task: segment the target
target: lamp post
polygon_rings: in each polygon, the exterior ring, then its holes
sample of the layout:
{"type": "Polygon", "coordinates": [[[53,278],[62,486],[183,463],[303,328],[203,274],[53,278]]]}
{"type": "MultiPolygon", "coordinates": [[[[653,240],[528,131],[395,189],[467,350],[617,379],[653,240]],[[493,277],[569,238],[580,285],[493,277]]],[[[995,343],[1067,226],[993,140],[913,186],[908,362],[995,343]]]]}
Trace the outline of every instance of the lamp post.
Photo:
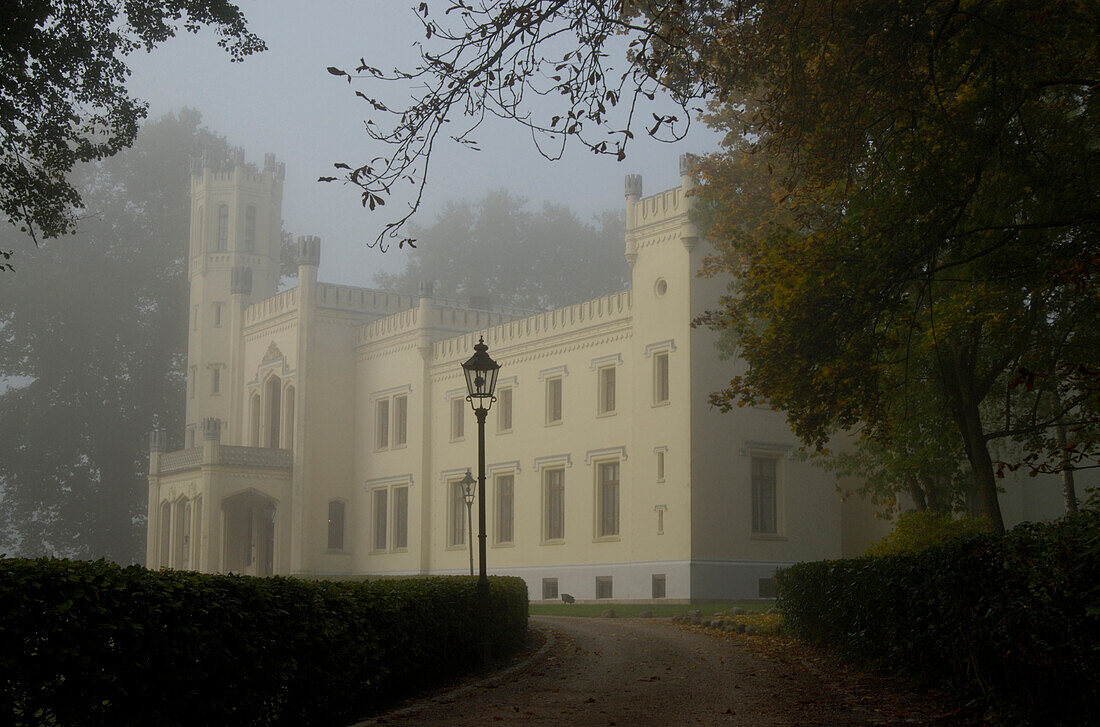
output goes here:
{"type": "Polygon", "coordinates": [[[479,470],[477,495],[479,512],[479,573],[477,585],[477,599],[479,615],[479,660],[482,667],[487,667],[490,657],[487,626],[485,622],[488,606],[488,583],[486,571],[485,453],[485,423],[489,409],[495,400],[494,392],[500,365],[489,357],[484,339],[480,337],[474,348],[475,352],[462,366],[467,385],[468,394],[467,399],[473,408],[478,424],[478,462],[479,470]]]}
{"type": "Polygon", "coordinates": [[[472,520],[471,510],[475,495],[474,486],[476,482],[468,468],[463,479],[460,483],[463,489],[463,498],[467,508],[468,539],[470,574],[473,577],[473,553],[472,520]]]}

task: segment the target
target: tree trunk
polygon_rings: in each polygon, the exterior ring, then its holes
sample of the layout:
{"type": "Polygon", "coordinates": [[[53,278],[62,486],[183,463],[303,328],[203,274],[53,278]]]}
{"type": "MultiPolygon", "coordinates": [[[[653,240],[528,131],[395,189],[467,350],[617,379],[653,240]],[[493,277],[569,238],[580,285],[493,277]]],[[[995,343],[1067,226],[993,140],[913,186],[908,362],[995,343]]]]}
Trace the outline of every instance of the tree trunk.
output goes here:
{"type": "Polygon", "coordinates": [[[965,350],[956,346],[949,352],[940,352],[941,372],[944,378],[945,392],[950,403],[953,417],[959,428],[974,480],[974,496],[979,516],[989,519],[993,533],[1001,535],[1005,532],[1004,523],[999,504],[995,474],[979,410],[982,395],[975,389],[974,374],[965,350]]]}
{"type": "Polygon", "coordinates": [[[1064,424],[1060,423],[1056,425],[1056,438],[1060,451],[1060,464],[1063,486],[1063,494],[1067,515],[1077,514],[1078,510],[1078,503],[1075,490],[1074,470],[1067,447],[1067,439],[1066,428],[1064,424]]]}

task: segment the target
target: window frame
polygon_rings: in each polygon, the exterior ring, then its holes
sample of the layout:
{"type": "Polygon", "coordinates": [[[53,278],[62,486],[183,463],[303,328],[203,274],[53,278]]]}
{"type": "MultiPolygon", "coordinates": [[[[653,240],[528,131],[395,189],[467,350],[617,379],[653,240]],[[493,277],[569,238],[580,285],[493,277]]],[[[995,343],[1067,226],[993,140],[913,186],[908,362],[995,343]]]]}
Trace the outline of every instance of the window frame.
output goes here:
{"type": "Polygon", "coordinates": [[[455,442],[464,441],[465,437],[465,422],[466,400],[461,396],[456,396],[451,399],[450,426],[450,441],[455,442]]]}
{"type": "Polygon", "coordinates": [[[543,512],[542,542],[547,544],[564,543],[566,534],[566,496],[565,465],[542,468],[543,512]],[[554,533],[555,488],[557,492],[560,509],[558,516],[559,533],[554,533]],[[553,483],[555,475],[560,475],[560,483],[553,483]]]}
{"type": "Polygon", "coordinates": [[[374,423],[374,427],[375,451],[382,451],[390,448],[390,428],[391,424],[390,413],[390,397],[381,397],[375,400],[374,423]]]}
{"type": "Polygon", "coordinates": [[[257,211],[256,205],[247,205],[245,209],[244,222],[244,252],[251,253],[255,253],[256,241],[257,211]]]}
{"type": "Polygon", "coordinates": [[[228,252],[229,228],[229,206],[223,203],[218,206],[217,211],[215,246],[214,252],[228,252]]]}
{"type": "Polygon", "coordinates": [[[659,351],[655,351],[653,355],[653,406],[663,406],[671,403],[670,360],[670,352],[667,348],[659,351]]]}
{"type": "Polygon", "coordinates": [[[597,371],[597,417],[611,416],[617,414],[617,396],[616,389],[617,381],[616,364],[598,366],[597,371]]]}
{"type": "Polygon", "coordinates": [[[595,576],[595,600],[609,600],[614,598],[613,580],[613,576],[608,575],[606,576],[595,576]],[[606,594],[601,594],[601,587],[606,587],[606,594]]]}
{"type": "Polygon", "coordinates": [[[749,472],[750,488],[750,532],[753,536],[774,537],[780,535],[779,491],[780,487],[780,457],[757,452],[750,454],[749,472]],[[756,471],[758,463],[770,463],[771,470],[770,474],[756,471]],[[770,512],[765,499],[768,488],[770,488],[770,512]],[[770,523],[771,529],[765,529],[770,523]]]}
{"type": "Polygon", "coordinates": [[[389,551],[389,486],[379,486],[371,489],[371,553],[384,553],[389,551]],[[381,519],[379,517],[379,499],[380,495],[383,500],[381,519]],[[381,529],[381,546],[379,535],[381,529]]]}
{"type": "Polygon", "coordinates": [[[409,524],[408,520],[409,502],[409,485],[402,484],[390,486],[391,529],[390,544],[390,552],[407,552],[408,546],[409,524]],[[403,500],[403,513],[399,511],[398,502],[403,500]],[[397,497],[400,492],[402,497],[397,497]]]}
{"type": "Polygon", "coordinates": [[[447,484],[448,509],[447,513],[448,519],[447,550],[467,549],[467,510],[463,495],[462,478],[457,476],[446,480],[447,484]]]}
{"type": "Polygon", "coordinates": [[[497,428],[497,434],[505,434],[513,431],[513,416],[514,386],[501,387],[498,391],[497,428]]]}
{"type": "Polygon", "coordinates": [[[408,394],[395,394],[392,398],[392,402],[390,407],[391,411],[392,432],[390,437],[391,447],[396,449],[407,446],[408,436],[408,394]],[[398,404],[400,400],[400,407],[398,404]]]}
{"type": "Polygon", "coordinates": [[[616,541],[621,539],[622,466],[620,458],[594,461],[595,491],[596,506],[594,510],[595,520],[595,541],[616,541]],[[605,526],[609,524],[607,512],[608,496],[607,489],[614,487],[614,532],[609,532],[605,526]],[[615,480],[604,480],[604,473],[608,467],[615,467],[615,480]]]}
{"type": "Polygon", "coordinates": [[[509,471],[493,474],[494,505],[494,546],[515,546],[515,471],[509,471]],[[510,480],[506,499],[504,482],[510,480]],[[507,514],[507,523],[504,519],[507,514]]]}
{"type": "Polygon", "coordinates": [[[564,416],[564,392],[563,375],[546,377],[545,398],[545,425],[549,426],[562,424],[564,416]],[[556,419],[554,416],[556,410],[556,419]]]}
{"type": "Polygon", "coordinates": [[[560,593],[558,578],[555,577],[551,578],[542,578],[542,600],[558,600],[560,593]],[[552,587],[553,595],[548,595],[551,585],[552,587]]]}

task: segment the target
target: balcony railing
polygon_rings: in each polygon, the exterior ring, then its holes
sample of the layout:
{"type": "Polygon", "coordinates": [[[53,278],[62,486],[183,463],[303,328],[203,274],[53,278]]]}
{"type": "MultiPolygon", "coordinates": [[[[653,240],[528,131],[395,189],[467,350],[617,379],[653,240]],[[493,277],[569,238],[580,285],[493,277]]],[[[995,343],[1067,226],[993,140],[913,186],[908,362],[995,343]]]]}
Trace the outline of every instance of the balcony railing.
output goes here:
{"type": "Polygon", "coordinates": [[[213,462],[203,462],[203,448],[200,447],[165,453],[160,456],[158,473],[163,475],[197,468],[204,464],[212,464],[241,467],[290,470],[293,463],[291,450],[283,449],[219,445],[213,462]]]}

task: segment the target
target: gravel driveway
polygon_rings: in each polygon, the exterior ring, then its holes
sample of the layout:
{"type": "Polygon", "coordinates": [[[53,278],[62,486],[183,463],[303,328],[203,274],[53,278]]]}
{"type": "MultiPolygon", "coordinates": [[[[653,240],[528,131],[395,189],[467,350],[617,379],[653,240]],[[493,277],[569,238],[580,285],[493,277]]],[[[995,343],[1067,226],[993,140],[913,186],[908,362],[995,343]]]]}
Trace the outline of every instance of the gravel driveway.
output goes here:
{"type": "Polygon", "coordinates": [[[378,716],[360,725],[552,725],[676,727],[683,725],[863,725],[867,724],[960,725],[970,721],[936,702],[907,691],[903,682],[827,668],[797,653],[766,653],[745,641],[754,637],[713,634],[672,625],[665,619],[598,619],[538,616],[531,619],[532,627],[549,632],[550,643],[531,659],[501,677],[483,679],[378,716]]]}

